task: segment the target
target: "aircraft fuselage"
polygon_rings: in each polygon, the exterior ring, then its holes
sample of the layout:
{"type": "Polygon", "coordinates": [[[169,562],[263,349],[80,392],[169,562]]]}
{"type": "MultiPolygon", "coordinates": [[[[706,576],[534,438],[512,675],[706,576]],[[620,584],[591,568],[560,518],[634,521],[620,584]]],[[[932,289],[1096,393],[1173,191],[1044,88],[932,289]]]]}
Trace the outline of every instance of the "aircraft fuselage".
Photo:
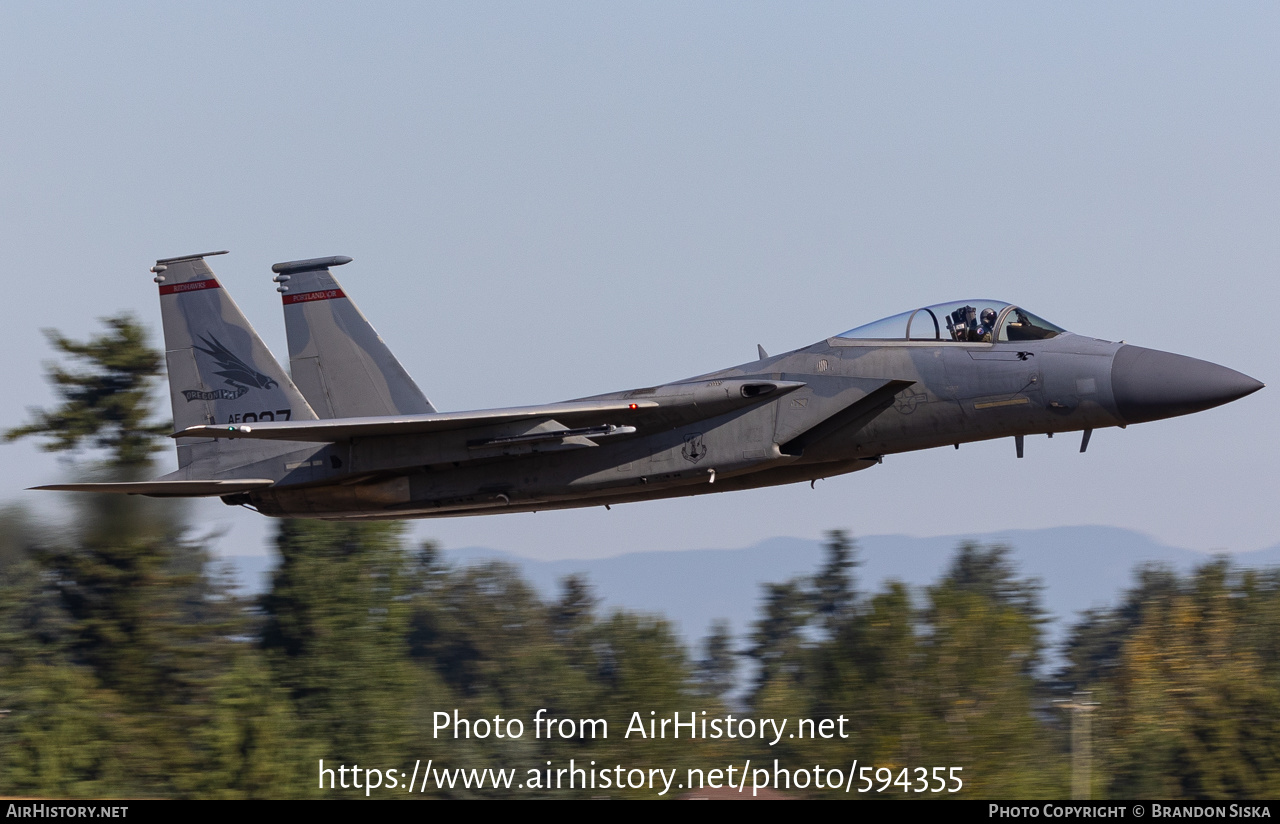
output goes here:
{"type": "Polygon", "coordinates": [[[754,405],[646,435],[613,438],[593,447],[544,442],[491,447],[488,454],[476,454],[475,441],[523,434],[521,424],[459,433],[450,438],[397,436],[358,439],[289,457],[288,463],[304,461],[274,487],[240,496],[268,515],[338,518],[409,518],[592,506],[760,487],[826,478],[874,466],[885,455],[995,438],[1078,431],[1125,425],[1112,384],[1112,362],[1124,345],[1067,334],[1047,340],[998,343],[861,341],[833,338],[793,352],[668,385],[599,396],[591,400],[645,398],[728,380],[804,383],[802,387],[754,405]],[[840,417],[888,380],[912,383],[871,408],[855,409],[846,421],[840,417]],[[366,478],[362,483],[334,486],[344,478],[366,478]]]}
{"type": "Polygon", "coordinates": [[[53,484],[41,488],[165,497],[217,497],[273,516],[342,519],[434,517],[594,506],[810,481],[869,468],[890,454],[1013,436],[1021,458],[1025,435],[1083,431],[1082,452],[1092,430],[1187,414],[1229,402],[1261,388],[1262,383],[1225,367],[1169,353],[1075,335],[1015,305],[983,299],[937,304],[876,321],[783,355],[769,357],[681,381],[565,402],[498,409],[438,412],[330,272],[352,260],[340,256],[284,262],[271,267],[282,298],[290,358],[290,374],[275,360],[205,260],[222,252],[162,259],[152,268],[159,291],[179,469],[151,482],[53,484]]]}

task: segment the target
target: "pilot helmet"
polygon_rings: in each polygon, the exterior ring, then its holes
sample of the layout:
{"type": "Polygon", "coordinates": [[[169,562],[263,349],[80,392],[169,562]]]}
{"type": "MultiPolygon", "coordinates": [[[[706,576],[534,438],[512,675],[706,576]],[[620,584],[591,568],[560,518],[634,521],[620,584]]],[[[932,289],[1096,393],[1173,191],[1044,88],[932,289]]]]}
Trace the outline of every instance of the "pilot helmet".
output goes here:
{"type": "Polygon", "coordinates": [[[995,310],[991,308],[985,308],[981,314],[981,322],[984,327],[993,327],[997,318],[997,314],[995,310]]]}

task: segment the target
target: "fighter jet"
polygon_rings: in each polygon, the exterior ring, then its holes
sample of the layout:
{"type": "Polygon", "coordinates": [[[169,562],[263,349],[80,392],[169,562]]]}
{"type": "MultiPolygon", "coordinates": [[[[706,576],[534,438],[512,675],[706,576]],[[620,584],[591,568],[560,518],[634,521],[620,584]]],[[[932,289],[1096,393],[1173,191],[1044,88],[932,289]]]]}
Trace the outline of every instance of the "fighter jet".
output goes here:
{"type": "Polygon", "coordinates": [[[158,260],[152,270],[159,288],[179,469],[152,482],[54,484],[37,489],[125,493],[161,497],[213,497],[272,516],[345,520],[423,518],[586,507],[813,481],[869,468],[898,453],[1012,436],[1021,459],[1025,435],[1082,432],[1081,453],[1095,428],[1120,427],[1201,411],[1250,395],[1264,384],[1231,369],[1185,356],[1073,334],[1019,306],[995,300],[965,300],[923,307],[834,335],[806,347],[772,357],[759,347],[757,360],[681,381],[550,404],[459,412],[437,412],[348,296],[330,270],[351,260],[335,256],[273,265],[285,315],[292,377],[274,359],[207,263],[214,252],[158,260]]]}

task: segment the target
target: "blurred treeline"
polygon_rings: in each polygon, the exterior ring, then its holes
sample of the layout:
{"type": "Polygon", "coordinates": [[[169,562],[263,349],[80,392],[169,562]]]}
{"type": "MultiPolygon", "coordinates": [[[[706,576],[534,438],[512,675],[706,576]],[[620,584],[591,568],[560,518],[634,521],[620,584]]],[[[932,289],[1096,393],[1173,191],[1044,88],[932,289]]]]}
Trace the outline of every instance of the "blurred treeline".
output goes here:
{"type": "MultiPolygon", "coordinates": [[[[432,545],[409,546],[398,523],[280,522],[276,542],[280,561],[267,596],[238,599],[179,505],[118,496],[83,496],[71,524],[41,525],[17,509],[0,516],[0,796],[285,797],[364,795],[364,790],[318,790],[318,763],[411,771],[416,760],[439,767],[528,769],[587,765],[707,770],[742,764],[848,769],[850,763],[892,770],[963,766],[964,797],[1068,797],[1072,783],[1071,720],[1061,702],[1087,689],[1093,702],[1089,789],[1093,797],[1230,798],[1280,794],[1280,572],[1238,570],[1219,560],[1185,576],[1144,567],[1117,607],[1089,612],[1070,633],[1058,672],[1047,666],[1039,583],[1018,577],[1006,547],[963,545],[934,585],[919,593],[893,582],[873,593],[857,588],[857,547],[844,532],[829,533],[826,562],[812,576],[767,586],[752,633],[735,640],[721,624],[691,652],[662,617],[600,609],[586,580],[565,579],[559,598],[544,601],[507,565],[450,568],[432,545]],[[759,741],[623,738],[631,714],[703,713],[708,717],[789,719],[844,717],[848,739],[759,741]],[[522,720],[520,739],[432,737],[435,711],[522,720]],[[608,739],[535,737],[534,715],[544,707],[551,718],[608,718],[608,739]]],[[[83,456],[78,470],[117,479],[147,473],[155,432],[147,389],[160,367],[134,320],[114,317],[110,332],[85,344],[50,336],[81,368],[50,370],[63,404],[9,435],[48,435],[47,444],[83,456]]],[[[554,795],[653,796],[653,792],[554,790],[554,795]]],[[[460,787],[414,795],[492,796],[460,787]]],[[[896,784],[874,797],[919,797],[896,784]]],[[[811,786],[797,794],[860,796],[811,786]]],[[[381,789],[373,797],[405,797],[405,792],[381,789]]]]}

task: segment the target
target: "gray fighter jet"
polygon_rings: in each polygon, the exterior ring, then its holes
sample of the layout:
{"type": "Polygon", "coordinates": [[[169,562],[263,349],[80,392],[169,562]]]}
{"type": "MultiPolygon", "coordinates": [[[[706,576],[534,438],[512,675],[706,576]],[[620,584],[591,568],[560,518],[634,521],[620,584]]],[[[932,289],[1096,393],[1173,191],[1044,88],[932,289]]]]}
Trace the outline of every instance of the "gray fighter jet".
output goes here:
{"type": "Polygon", "coordinates": [[[602,505],[810,481],[869,468],[890,454],[1011,436],[1021,458],[1025,435],[1081,431],[1083,453],[1095,428],[1134,424],[1206,410],[1256,392],[1264,384],[1231,369],[1184,356],[1072,334],[1018,306],[992,300],[969,300],[924,307],[834,335],[805,348],[752,362],[677,382],[553,404],[461,412],[437,412],[330,272],[351,259],[333,256],[272,266],[284,303],[292,379],[273,358],[205,261],[216,252],[159,260],[152,270],[159,285],[179,470],[146,483],[50,485],[38,489],[126,493],[162,497],[214,497],[273,516],[336,519],[395,519],[530,511],[602,505]]]}

